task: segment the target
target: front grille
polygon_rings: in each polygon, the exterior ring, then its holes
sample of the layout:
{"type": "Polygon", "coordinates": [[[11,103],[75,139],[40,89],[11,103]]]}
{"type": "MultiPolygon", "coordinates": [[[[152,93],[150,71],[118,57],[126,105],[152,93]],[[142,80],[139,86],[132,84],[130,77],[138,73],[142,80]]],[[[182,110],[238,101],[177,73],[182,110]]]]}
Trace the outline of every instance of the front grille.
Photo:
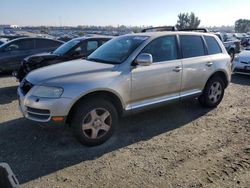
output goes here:
{"type": "Polygon", "coordinates": [[[26,106],[27,113],[30,118],[42,120],[44,121],[49,119],[50,117],[50,111],[46,109],[39,109],[26,106]]]}
{"type": "Polygon", "coordinates": [[[20,88],[23,94],[26,95],[30,90],[33,86],[32,84],[25,79],[21,82],[20,87],[20,88]]]}
{"type": "Polygon", "coordinates": [[[250,62],[247,62],[241,61],[242,64],[250,64],[250,62]]]}
{"type": "Polygon", "coordinates": [[[250,70],[242,69],[235,68],[234,71],[235,72],[249,73],[250,73],[250,70]]]}

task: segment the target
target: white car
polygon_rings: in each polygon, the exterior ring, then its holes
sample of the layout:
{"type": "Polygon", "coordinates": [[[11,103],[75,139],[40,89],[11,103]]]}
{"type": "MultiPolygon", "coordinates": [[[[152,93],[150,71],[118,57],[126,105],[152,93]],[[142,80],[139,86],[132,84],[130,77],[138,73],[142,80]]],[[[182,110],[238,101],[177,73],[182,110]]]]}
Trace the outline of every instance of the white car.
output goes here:
{"type": "Polygon", "coordinates": [[[247,48],[236,56],[233,62],[232,67],[232,71],[235,73],[239,74],[243,74],[250,75],[250,47],[247,47],[247,48]]]}

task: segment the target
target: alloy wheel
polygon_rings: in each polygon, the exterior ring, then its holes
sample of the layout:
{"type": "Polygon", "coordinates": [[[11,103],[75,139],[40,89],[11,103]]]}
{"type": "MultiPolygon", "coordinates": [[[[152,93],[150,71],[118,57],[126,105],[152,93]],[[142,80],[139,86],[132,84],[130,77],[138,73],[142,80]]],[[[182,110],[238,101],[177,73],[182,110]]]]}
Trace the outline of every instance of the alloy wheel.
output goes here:
{"type": "Polygon", "coordinates": [[[103,108],[96,108],[91,111],[83,118],[82,125],[82,130],[85,136],[89,138],[90,139],[98,139],[102,137],[110,130],[112,123],[112,119],[111,115],[109,111],[103,108]]]}
{"type": "Polygon", "coordinates": [[[211,102],[214,103],[218,102],[219,101],[222,94],[222,87],[220,83],[218,82],[214,82],[211,86],[209,90],[209,94],[208,96],[211,102]]]}

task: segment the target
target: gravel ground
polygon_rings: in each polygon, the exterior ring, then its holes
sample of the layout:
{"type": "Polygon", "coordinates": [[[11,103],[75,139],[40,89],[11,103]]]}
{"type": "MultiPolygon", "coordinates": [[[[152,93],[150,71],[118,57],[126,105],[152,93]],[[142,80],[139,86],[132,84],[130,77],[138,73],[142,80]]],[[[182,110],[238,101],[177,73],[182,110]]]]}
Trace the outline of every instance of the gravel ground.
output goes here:
{"type": "Polygon", "coordinates": [[[8,162],[19,180],[22,187],[139,187],[229,187],[250,187],[250,76],[234,75],[230,86],[226,91],[224,101],[215,109],[203,109],[196,100],[185,101],[162,108],[146,112],[122,119],[116,134],[106,143],[97,147],[84,147],[74,139],[70,127],[43,127],[22,118],[17,108],[16,91],[16,83],[14,79],[8,76],[0,75],[0,161],[8,162]]]}

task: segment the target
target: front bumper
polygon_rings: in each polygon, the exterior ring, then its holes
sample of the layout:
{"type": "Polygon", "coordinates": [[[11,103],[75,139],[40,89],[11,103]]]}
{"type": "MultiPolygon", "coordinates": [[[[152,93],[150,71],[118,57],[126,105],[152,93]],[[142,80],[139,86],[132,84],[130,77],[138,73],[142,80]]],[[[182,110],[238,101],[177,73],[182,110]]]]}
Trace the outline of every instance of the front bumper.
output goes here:
{"type": "Polygon", "coordinates": [[[241,74],[250,75],[250,64],[247,64],[236,61],[233,62],[232,71],[234,73],[241,74]]]}
{"type": "Polygon", "coordinates": [[[72,99],[68,98],[64,98],[52,99],[36,97],[33,96],[28,93],[25,96],[22,92],[20,88],[19,87],[17,92],[19,104],[19,109],[25,118],[26,118],[33,121],[45,123],[57,123],[64,124],[66,120],[66,118],[69,112],[72,101],[72,99]],[[58,117],[62,118],[58,122],[58,117]],[[56,121],[53,119],[57,119],[56,121]]]}

